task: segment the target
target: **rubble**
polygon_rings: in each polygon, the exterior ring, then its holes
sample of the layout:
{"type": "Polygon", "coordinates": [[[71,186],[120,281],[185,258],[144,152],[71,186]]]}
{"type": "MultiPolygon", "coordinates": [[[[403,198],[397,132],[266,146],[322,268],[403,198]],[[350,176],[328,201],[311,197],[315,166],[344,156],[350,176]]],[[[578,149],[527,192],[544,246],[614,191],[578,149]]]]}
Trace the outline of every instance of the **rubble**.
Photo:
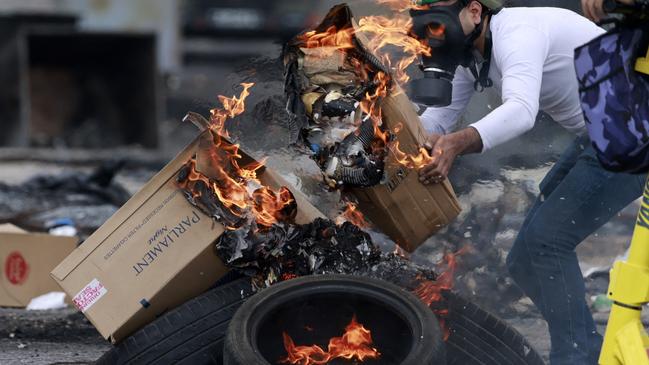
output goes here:
{"type": "Polygon", "coordinates": [[[392,281],[399,280],[401,284],[415,285],[411,281],[415,281],[419,277],[434,279],[435,275],[432,270],[422,268],[403,258],[392,253],[382,253],[378,246],[374,244],[369,234],[353,224],[348,222],[338,225],[327,219],[317,219],[312,223],[303,225],[289,224],[278,224],[265,231],[228,231],[219,238],[216,246],[218,254],[230,266],[251,277],[256,288],[268,287],[275,282],[306,275],[339,273],[365,275],[392,281]]]}

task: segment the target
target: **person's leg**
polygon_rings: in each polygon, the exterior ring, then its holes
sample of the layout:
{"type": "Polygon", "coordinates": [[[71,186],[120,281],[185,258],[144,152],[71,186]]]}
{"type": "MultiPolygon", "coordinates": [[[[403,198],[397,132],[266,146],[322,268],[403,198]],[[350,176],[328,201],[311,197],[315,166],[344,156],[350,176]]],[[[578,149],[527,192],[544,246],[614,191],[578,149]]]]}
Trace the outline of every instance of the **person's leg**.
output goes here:
{"type": "Polygon", "coordinates": [[[514,277],[540,309],[549,326],[552,343],[550,358],[552,364],[596,364],[602,338],[596,332],[592,317],[585,300],[585,287],[575,251],[576,246],[618,212],[640,196],[642,192],[644,177],[635,175],[610,173],[602,168],[596,158],[592,147],[588,147],[579,157],[576,163],[548,196],[547,194],[529,219],[525,229],[520,232],[517,244],[526,247],[530,265],[527,269],[527,277],[514,277]]]}
{"type": "MultiPolygon", "coordinates": [[[[549,196],[576,164],[580,156],[590,142],[587,137],[578,137],[562,154],[560,158],[546,175],[539,186],[540,192],[533,205],[528,212],[525,220],[519,232],[525,232],[530,222],[545,199],[546,196],[549,196]]],[[[536,303],[540,303],[540,285],[537,279],[529,269],[531,265],[531,261],[527,246],[523,239],[523,235],[519,234],[507,256],[506,264],[509,272],[512,277],[523,291],[529,297],[536,303]]],[[[537,304],[538,308],[542,314],[544,309],[537,304]]]]}

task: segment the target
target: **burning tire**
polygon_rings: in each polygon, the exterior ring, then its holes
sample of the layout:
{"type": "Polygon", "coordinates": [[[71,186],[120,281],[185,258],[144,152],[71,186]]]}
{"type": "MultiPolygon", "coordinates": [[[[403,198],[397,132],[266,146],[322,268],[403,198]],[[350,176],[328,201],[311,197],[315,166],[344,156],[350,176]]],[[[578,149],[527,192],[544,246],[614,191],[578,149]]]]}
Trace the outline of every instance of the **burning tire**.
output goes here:
{"type": "Polygon", "coordinates": [[[318,360],[319,364],[339,358],[365,360],[369,364],[406,364],[411,365],[446,364],[442,330],[432,311],[415,296],[388,282],[369,278],[343,275],[323,275],[298,278],[277,284],[256,294],[242,305],[230,322],[224,346],[224,364],[232,365],[304,364],[307,358],[318,360]],[[314,344],[328,344],[327,350],[314,344]]]}
{"type": "Polygon", "coordinates": [[[250,279],[242,278],[229,283],[219,286],[167,313],[126,339],[102,356],[96,363],[100,365],[127,364],[222,364],[222,356],[223,342],[229,321],[244,299],[251,294],[251,288],[250,279]]]}

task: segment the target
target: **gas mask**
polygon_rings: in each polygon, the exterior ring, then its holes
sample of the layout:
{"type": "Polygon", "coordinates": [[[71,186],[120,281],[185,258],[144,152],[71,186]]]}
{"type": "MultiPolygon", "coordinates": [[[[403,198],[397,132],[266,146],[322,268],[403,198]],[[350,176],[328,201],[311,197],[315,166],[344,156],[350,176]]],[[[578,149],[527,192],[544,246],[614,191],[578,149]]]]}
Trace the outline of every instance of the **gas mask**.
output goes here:
{"type": "Polygon", "coordinates": [[[411,83],[411,92],[414,101],[428,106],[441,107],[449,105],[452,100],[452,81],[458,66],[471,67],[476,63],[473,53],[474,48],[473,43],[481,34],[483,22],[479,23],[470,35],[465,35],[458,15],[467,4],[466,0],[459,0],[455,3],[447,6],[432,6],[428,9],[422,10],[411,9],[410,14],[413,20],[413,26],[412,31],[418,39],[427,41],[432,50],[431,57],[423,56],[421,68],[424,74],[423,78],[415,80],[411,83]]]}

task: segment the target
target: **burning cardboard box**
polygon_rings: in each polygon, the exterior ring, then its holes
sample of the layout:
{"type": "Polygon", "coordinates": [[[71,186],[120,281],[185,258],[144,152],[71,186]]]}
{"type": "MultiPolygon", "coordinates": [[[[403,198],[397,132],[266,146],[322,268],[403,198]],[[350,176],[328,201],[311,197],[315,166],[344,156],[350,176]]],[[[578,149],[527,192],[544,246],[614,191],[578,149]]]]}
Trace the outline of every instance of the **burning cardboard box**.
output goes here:
{"type": "Polygon", "coordinates": [[[205,122],[203,126],[209,128],[179,154],[150,181],[112,217],[57,267],[50,274],[71,297],[77,308],[85,314],[103,336],[115,343],[142,327],[164,312],[202,293],[228,270],[217,254],[213,243],[225,232],[237,228],[231,221],[221,219],[227,216],[234,221],[243,220],[253,208],[240,205],[243,192],[228,184],[238,182],[234,168],[245,162],[254,165],[254,169],[244,169],[266,191],[290,191],[296,221],[306,223],[322,215],[300,192],[292,188],[275,172],[258,163],[218,134],[220,128],[214,125],[243,112],[243,102],[250,86],[246,85],[240,98],[221,98],[224,108],[212,110],[212,123],[205,122]],[[191,204],[195,200],[210,202],[214,200],[201,200],[200,193],[186,188],[189,184],[198,185],[204,184],[202,192],[205,198],[208,193],[222,193],[219,189],[211,190],[212,186],[233,188],[217,199],[223,202],[223,207],[237,207],[231,211],[222,210],[222,216],[213,215],[199,205],[191,204]],[[233,152],[237,157],[226,164],[220,164],[213,158],[225,152],[233,152]],[[200,180],[201,176],[211,176],[217,180],[200,180]]]}
{"type": "Polygon", "coordinates": [[[56,282],[49,277],[49,272],[76,247],[79,238],[73,237],[66,237],[37,233],[30,233],[10,224],[0,225],[0,263],[2,263],[2,277],[0,281],[0,306],[9,307],[26,307],[32,299],[41,295],[60,290],[56,282]]]}
{"type": "Polygon", "coordinates": [[[373,17],[362,18],[357,25],[347,5],[335,6],[315,30],[303,33],[290,42],[284,54],[286,90],[293,142],[301,142],[309,148],[313,158],[322,169],[325,182],[332,188],[348,188],[358,201],[360,210],[379,228],[406,250],[413,251],[433,234],[453,220],[460,213],[460,206],[449,182],[425,186],[418,181],[417,169],[423,166],[433,158],[422,146],[427,137],[413,105],[399,86],[400,82],[408,81],[405,68],[421,55],[431,51],[427,45],[408,35],[409,24],[397,18],[390,20],[373,17]],[[391,61],[387,54],[377,58],[378,51],[386,45],[401,47],[405,54],[398,62],[391,61]]]}

